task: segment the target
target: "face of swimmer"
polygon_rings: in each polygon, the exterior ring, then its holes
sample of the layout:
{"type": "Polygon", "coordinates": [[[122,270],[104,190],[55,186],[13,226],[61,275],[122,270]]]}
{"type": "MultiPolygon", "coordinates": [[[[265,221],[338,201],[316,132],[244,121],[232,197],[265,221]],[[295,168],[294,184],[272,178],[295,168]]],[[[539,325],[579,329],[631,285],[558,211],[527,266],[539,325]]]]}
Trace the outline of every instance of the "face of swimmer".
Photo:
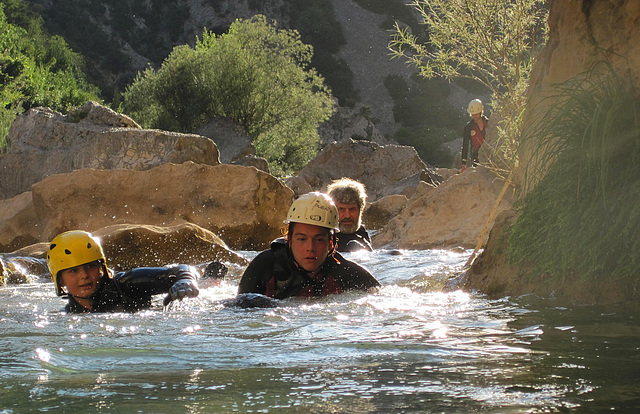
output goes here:
{"type": "Polygon", "coordinates": [[[77,302],[86,307],[91,308],[91,304],[90,300],[92,295],[98,290],[104,273],[102,263],[98,261],[94,261],[86,264],[76,266],[60,271],[61,285],[65,288],[69,295],[75,297],[77,302]]]}
{"type": "Polygon", "coordinates": [[[295,260],[304,270],[311,272],[319,270],[332,248],[331,231],[327,228],[309,224],[301,223],[295,223],[292,234],[288,235],[289,241],[289,245],[295,260]]]}
{"type": "Polygon", "coordinates": [[[347,234],[352,234],[357,231],[361,224],[361,212],[359,206],[356,204],[348,204],[336,202],[336,206],[338,210],[339,222],[339,226],[340,232],[347,234]]]}

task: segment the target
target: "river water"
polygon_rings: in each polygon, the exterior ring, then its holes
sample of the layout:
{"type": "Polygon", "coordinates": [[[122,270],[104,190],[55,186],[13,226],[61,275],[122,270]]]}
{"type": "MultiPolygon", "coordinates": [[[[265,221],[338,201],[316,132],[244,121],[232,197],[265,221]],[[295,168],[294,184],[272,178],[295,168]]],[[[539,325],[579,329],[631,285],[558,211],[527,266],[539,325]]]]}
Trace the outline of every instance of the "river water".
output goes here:
{"type": "MultiPolygon", "coordinates": [[[[280,307],[267,309],[242,309],[223,307],[224,300],[234,296],[242,269],[231,268],[229,279],[219,283],[203,282],[201,296],[162,309],[161,298],[153,309],[135,314],[68,315],[61,311],[64,302],[55,296],[51,281],[0,288],[0,413],[58,412],[151,413],[225,413],[229,412],[360,413],[486,412],[491,413],[570,412],[636,412],[640,407],[640,325],[637,313],[586,306],[566,308],[550,300],[529,296],[491,300],[480,294],[441,290],[446,276],[463,266],[472,252],[435,250],[394,252],[382,250],[349,255],[372,271],[384,286],[376,294],[350,293],[316,300],[300,299],[283,300],[280,307]]],[[[256,252],[240,252],[250,259],[256,252]]]]}

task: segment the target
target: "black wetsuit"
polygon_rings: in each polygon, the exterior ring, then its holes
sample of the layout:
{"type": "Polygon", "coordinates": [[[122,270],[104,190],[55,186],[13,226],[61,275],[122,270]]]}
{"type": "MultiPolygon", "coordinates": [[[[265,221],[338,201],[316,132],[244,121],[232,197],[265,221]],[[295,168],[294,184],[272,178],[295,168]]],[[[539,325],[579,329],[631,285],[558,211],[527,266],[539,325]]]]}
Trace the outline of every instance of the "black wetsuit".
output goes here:
{"type": "Polygon", "coordinates": [[[143,267],[117,273],[112,279],[105,275],[99,288],[92,296],[92,309],[90,310],[81,305],[70,295],[65,310],[70,313],[81,313],[90,312],[94,313],[105,312],[133,312],[149,308],[151,304],[152,296],[169,292],[174,283],[180,280],[190,279],[195,282],[197,278],[187,265],[178,265],[170,267],[149,268],[143,267]]]}
{"type": "Polygon", "coordinates": [[[363,224],[355,233],[349,234],[340,232],[336,234],[337,240],[337,251],[342,252],[351,252],[364,249],[369,251],[373,251],[371,243],[370,238],[363,224]]]}
{"type": "Polygon", "coordinates": [[[351,290],[367,290],[371,288],[380,286],[379,282],[363,267],[351,261],[347,260],[338,253],[330,254],[323,264],[320,271],[312,279],[308,272],[302,269],[294,262],[290,251],[284,239],[280,238],[271,243],[271,248],[260,253],[249,265],[245,271],[240,282],[238,294],[256,293],[279,299],[295,296],[308,297],[321,296],[340,293],[351,290]]]}

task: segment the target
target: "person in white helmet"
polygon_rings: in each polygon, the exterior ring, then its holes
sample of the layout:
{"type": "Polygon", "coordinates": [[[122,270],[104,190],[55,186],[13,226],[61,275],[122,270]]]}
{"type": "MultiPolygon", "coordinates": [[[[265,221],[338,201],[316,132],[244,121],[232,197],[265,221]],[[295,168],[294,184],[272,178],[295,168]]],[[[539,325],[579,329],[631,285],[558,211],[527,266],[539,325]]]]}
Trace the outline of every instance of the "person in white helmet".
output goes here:
{"type": "Polygon", "coordinates": [[[239,296],[245,294],[258,294],[277,299],[283,299],[289,297],[317,297],[340,293],[352,290],[361,290],[366,291],[380,286],[379,282],[363,267],[351,261],[347,260],[336,251],[335,232],[338,226],[338,211],[332,199],[326,194],[318,192],[311,192],[300,197],[292,203],[285,221],[288,226],[285,237],[273,240],[269,249],[258,254],[249,265],[242,276],[238,290],[239,296]]]}
{"type": "Polygon", "coordinates": [[[103,312],[133,312],[150,307],[153,295],[167,294],[164,303],[166,305],[173,300],[181,300],[187,297],[196,297],[199,293],[197,282],[199,276],[196,270],[187,265],[177,265],[166,267],[144,267],[114,274],[107,266],[100,240],[85,231],[74,230],[60,234],[51,241],[47,253],[47,265],[52,276],[57,295],[69,299],[65,309],[68,313],[103,312]]]}
{"type": "Polygon", "coordinates": [[[472,162],[472,166],[476,166],[479,164],[479,160],[478,156],[480,148],[485,140],[485,136],[488,125],[488,118],[484,114],[484,110],[482,102],[478,99],[473,99],[468,106],[468,112],[471,117],[471,119],[465,126],[463,130],[463,140],[461,160],[462,164],[462,172],[466,168],[469,155],[472,162]]]}

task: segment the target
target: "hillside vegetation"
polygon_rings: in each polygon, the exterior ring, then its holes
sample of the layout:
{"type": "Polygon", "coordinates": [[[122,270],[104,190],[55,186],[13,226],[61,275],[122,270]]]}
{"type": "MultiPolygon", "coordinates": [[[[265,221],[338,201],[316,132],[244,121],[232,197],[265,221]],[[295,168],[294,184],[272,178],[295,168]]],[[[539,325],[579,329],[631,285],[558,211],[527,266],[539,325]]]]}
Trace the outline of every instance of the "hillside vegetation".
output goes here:
{"type": "MultiPolygon", "coordinates": [[[[71,107],[90,97],[118,110],[123,102],[123,94],[140,73],[148,69],[158,70],[175,48],[181,46],[194,47],[198,38],[205,30],[217,35],[225,34],[236,18],[247,19],[261,13],[280,28],[297,30],[302,42],[314,48],[310,64],[324,80],[325,84],[341,106],[360,107],[359,92],[355,87],[348,59],[358,59],[357,55],[339,58],[339,49],[349,41],[337,20],[332,0],[282,0],[252,1],[242,4],[226,0],[201,1],[197,0],[152,0],[141,2],[130,0],[103,1],[69,0],[61,3],[44,0],[0,0],[5,6],[8,23],[31,34],[46,51],[30,57],[45,67],[53,61],[44,55],[64,52],[65,58],[56,56],[56,64],[47,68],[58,74],[60,66],[72,69],[73,80],[39,82],[61,96],[59,104],[43,97],[47,95],[38,91],[37,96],[16,104],[12,95],[5,99],[9,115],[2,118],[2,138],[15,115],[35,105],[45,105],[64,113],[71,107]]],[[[402,144],[414,146],[425,162],[448,167],[452,156],[439,145],[458,136],[462,127],[464,113],[447,102],[450,86],[438,80],[434,81],[392,76],[384,82],[394,101],[394,111],[398,132],[392,137],[402,144]]],[[[357,0],[357,5],[386,17],[382,27],[372,27],[371,30],[389,30],[398,19],[418,32],[423,31],[410,7],[400,0],[357,0]]],[[[24,97],[33,93],[23,88],[24,97]]],[[[361,113],[371,111],[365,107],[361,113]]]]}
{"type": "Polygon", "coordinates": [[[256,16],[249,20],[236,20],[227,33],[219,36],[205,31],[194,48],[185,45],[176,47],[158,70],[148,69],[139,75],[124,94],[123,112],[128,113],[145,127],[186,132],[194,131],[214,118],[221,117],[231,119],[246,130],[255,145],[257,154],[267,159],[274,173],[278,175],[290,174],[302,168],[317,154],[319,140],[317,128],[320,123],[328,119],[333,110],[331,95],[322,78],[310,67],[311,47],[301,42],[297,31],[281,30],[267,22],[265,16],[256,16]]]}
{"type": "Polygon", "coordinates": [[[72,107],[80,105],[89,100],[98,100],[99,89],[87,82],[84,71],[84,62],[81,56],[70,49],[62,37],[45,35],[38,19],[28,15],[25,11],[21,12],[22,22],[29,30],[8,22],[4,12],[4,7],[0,3],[0,79],[2,86],[0,93],[0,151],[6,146],[6,137],[11,124],[17,115],[32,107],[41,106],[50,107],[55,110],[65,112],[72,107]]]}

